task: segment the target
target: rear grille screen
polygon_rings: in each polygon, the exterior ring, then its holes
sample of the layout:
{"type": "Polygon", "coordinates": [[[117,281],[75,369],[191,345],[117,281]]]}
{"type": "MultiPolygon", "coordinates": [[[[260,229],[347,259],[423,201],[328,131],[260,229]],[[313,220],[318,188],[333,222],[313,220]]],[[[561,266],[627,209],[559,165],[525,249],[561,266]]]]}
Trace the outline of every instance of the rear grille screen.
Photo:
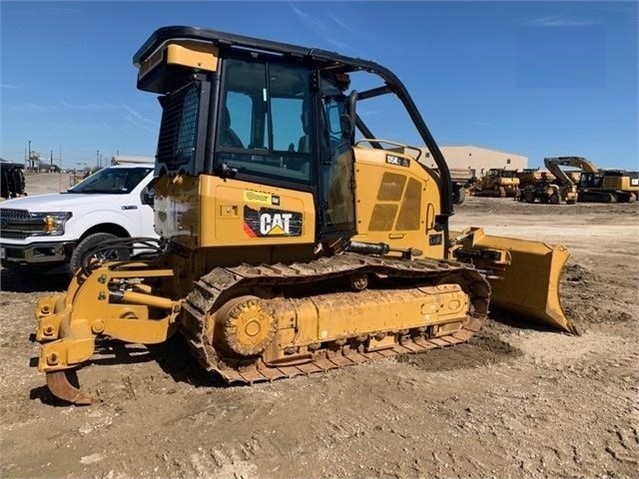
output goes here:
{"type": "Polygon", "coordinates": [[[164,163],[170,170],[175,169],[181,165],[191,162],[195,154],[200,95],[198,86],[193,83],[170,95],[163,113],[160,137],[158,147],[158,163],[164,163]]]}
{"type": "Polygon", "coordinates": [[[421,218],[421,196],[422,188],[420,182],[412,178],[410,178],[404,195],[400,211],[396,222],[395,229],[400,231],[407,230],[419,230],[421,218]]]}

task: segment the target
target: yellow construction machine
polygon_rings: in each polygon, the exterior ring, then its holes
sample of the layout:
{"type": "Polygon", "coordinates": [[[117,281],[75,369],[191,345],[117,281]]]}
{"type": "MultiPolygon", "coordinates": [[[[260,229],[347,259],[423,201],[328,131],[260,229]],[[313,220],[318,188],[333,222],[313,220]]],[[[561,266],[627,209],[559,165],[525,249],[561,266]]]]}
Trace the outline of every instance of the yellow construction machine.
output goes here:
{"type": "MultiPolygon", "coordinates": [[[[452,233],[447,222],[453,213],[451,177],[446,162],[404,85],[392,72],[376,63],[320,50],[189,27],[165,27],[154,32],[134,57],[139,89],[157,94],[163,110],[156,157],[154,189],[155,228],[162,238],[155,246],[145,239],[129,239],[128,246],[144,244],[156,253],[134,261],[101,262],[88,253],[66,292],[38,301],[36,340],[42,343],[38,369],[46,374],[48,387],[56,397],[77,404],[90,404],[91,396],[70,384],[67,375],[91,360],[105,339],[140,344],[161,343],[179,330],[202,366],[231,384],[246,384],[314,373],[399,354],[420,352],[467,341],[479,329],[489,304],[564,331],[575,332],[559,305],[559,278],[568,254],[562,246],[489,236],[477,228],[452,233]],[[418,162],[419,148],[412,155],[395,151],[407,146],[375,137],[357,113],[359,103],[383,95],[393,95],[402,103],[437,165],[438,174],[418,162]],[[352,73],[365,73],[381,82],[378,87],[358,91],[351,86],[352,73]]],[[[127,246],[103,243],[97,249],[127,246]]]]}
{"type": "Polygon", "coordinates": [[[478,196],[501,197],[515,197],[519,184],[519,180],[516,170],[510,170],[502,168],[491,168],[485,175],[477,180],[471,187],[471,195],[478,196]]]}
{"type": "Polygon", "coordinates": [[[516,175],[519,180],[519,185],[520,190],[528,186],[535,186],[541,182],[548,181],[554,181],[555,177],[548,171],[543,171],[538,168],[524,168],[524,169],[516,171],[516,175]]]}
{"type": "Polygon", "coordinates": [[[588,202],[604,202],[609,203],[613,202],[626,203],[631,203],[639,199],[639,172],[614,169],[602,169],[597,172],[582,172],[579,180],[578,187],[579,201],[588,202]]]}
{"type": "MultiPolygon", "coordinates": [[[[546,171],[543,171],[527,169],[517,173],[520,180],[519,187],[515,199],[522,202],[533,203],[536,201],[546,204],[558,204],[563,201],[567,204],[575,204],[577,201],[577,188],[567,173],[555,166],[546,171]]],[[[545,166],[548,168],[548,161],[545,166]]]]}
{"type": "Polygon", "coordinates": [[[625,203],[637,201],[639,193],[639,173],[613,169],[599,169],[590,161],[582,157],[569,156],[545,158],[545,165],[557,178],[561,183],[562,187],[566,189],[572,188],[576,189],[578,202],[584,202],[625,203]],[[577,168],[580,173],[577,182],[569,172],[562,170],[562,166],[577,168]]]}

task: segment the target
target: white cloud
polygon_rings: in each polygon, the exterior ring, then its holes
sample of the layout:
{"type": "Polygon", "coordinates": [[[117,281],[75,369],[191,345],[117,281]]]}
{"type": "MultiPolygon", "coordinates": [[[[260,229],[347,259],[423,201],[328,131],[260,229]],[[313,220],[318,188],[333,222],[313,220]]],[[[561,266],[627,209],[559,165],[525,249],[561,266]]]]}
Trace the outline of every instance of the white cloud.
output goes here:
{"type": "MultiPolygon", "coordinates": [[[[342,51],[346,50],[357,53],[357,50],[347,44],[337,40],[338,34],[318,17],[312,16],[294,5],[290,4],[290,7],[304,25],[325,41],[338,49],[342,51]]],[[[344,29],[348,29],[343,23],[338,21],[333,15],[329,14],[330,19],[332,20],[344,29]]]]}
{"type": "Polygon", "coordinates": [[[52,111],[58,109],[58,107],[51,105],[38,104],[28,102],[30,103],[26,103],[14,105],[10,105],[7,107],[13,110],[37,112],[52,111]]]}
{"type": "MultiPolygon", "coordinates": [[[[29,103],[10,105],[9,108],[15,111],[42,112],[48,111],[71,110],[95,112],[112,112],[119,115],[127,123],[135,127],[154,132],[157,128],[157,122],[149,119],[145,117],[136,110],[124,104],[97,103],[77,104],[63,102],[61,105],[52,105],[29,103]]],[[[96,129],[104,129],[105,125],[98,125],[96,129]]]]}
{"type": "Polygon", "coordinates": [[[109,111],[118,112],[123,118],[126,121],[134,126],[142,128],[151,132],[151,127],[156,127],[156,122],[146,118],[134,109],[126,105],[120,104],[100,103],[78,104],[71,104],[64,101],[63,106],[68,109],[91,111],[109,111]]]}
{"type": "Polygon", "coordinates": [[[113,130],[112,126],[106,124],[96,123],[87,123],[85,124],[63,124],[59,125],[60,129],[75,131],[84,131],[103,132],[113,130]]]}
{"type": "Polygon", "coordinates": [[[349,24],[345,22],[340,18],[332,13],[328,14],[331,20],[343,29],[350,33],[355,33],[355,31],[349,24]]]}
{"type": "Polygon", "coordinates": [[[595,20],[568,18],[557,15],[555,16],[547,16],[533,19],[528,22],[530,26],[545,28],[560,27],[574,27],[594,25],[602,22],[595,20]]]}

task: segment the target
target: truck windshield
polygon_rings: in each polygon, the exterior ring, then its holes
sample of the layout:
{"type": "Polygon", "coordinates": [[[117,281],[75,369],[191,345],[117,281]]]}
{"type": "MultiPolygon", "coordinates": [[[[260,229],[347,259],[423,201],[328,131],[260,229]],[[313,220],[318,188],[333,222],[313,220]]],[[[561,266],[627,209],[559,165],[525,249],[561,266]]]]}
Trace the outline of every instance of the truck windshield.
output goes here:
{"type": "Polygon", "coordinates": [[[131,192],[153,169],[149,167],[136,167],[134,168],[105,168],[91,175],[67,191],[69,193],[81,193],[85,194],[89,193],[112,194],[126,194],[131,192]]]}

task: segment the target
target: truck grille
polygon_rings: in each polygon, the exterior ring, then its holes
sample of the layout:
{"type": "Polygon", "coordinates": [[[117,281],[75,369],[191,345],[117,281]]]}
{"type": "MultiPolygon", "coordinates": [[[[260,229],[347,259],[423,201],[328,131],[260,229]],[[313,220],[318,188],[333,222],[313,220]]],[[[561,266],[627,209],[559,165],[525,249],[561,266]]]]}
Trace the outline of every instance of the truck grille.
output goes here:
{"type": "Polygon", "coordinates": [[[0,232],[0,238],[11,239],[17,239],[21,240],[27,238],[29,235],[29,233],[18,231],[8,231],[3,228],[0,232]]]}
{"type": "Polygon", "coordinates": [[[42,231],[42,220],[37,218],[32,218],[29,212],[26,210],[3,208],[0,211],[0,238],[11,239],[24,239],[30,236],[32,232],[38,231],[42,231]]]}
{"type": "Polygon", "coordinates": [[[8,209],[2,208],[0,211],[0,216],[3,220],[20,219],[29,219],[31,214],[26,210],[12,209],[8,209]]]}

